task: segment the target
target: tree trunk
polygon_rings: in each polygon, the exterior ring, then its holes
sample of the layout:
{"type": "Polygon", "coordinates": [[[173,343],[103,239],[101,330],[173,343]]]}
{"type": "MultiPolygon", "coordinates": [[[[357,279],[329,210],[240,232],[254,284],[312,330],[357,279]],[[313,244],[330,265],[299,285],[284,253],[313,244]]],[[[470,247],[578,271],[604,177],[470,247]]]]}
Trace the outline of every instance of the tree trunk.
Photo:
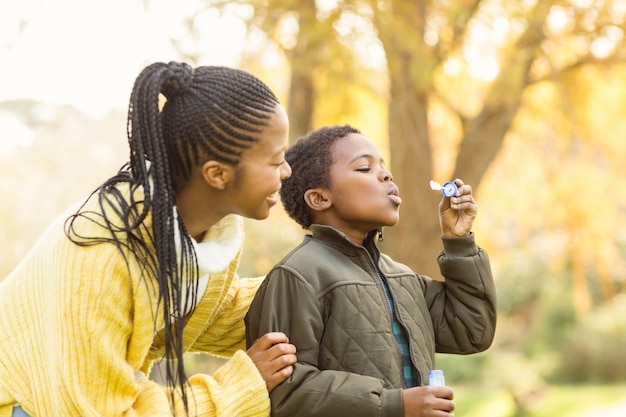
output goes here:
{"type": "Polygon", "coordinates": [[[391,169],[403,200],[400,211],[400,221],[397,226],[385,230],[386,239],[383,248],[395,259],[408,265],[417,272],[438,279],[440,276],[436,261],[437,254],[441,250],[440,231],[438,216],[438,203],[442,194],[430,190],[429,183],[432,173],[432,158],[426,117],[428,108],[426,93],[417,91],[406,77],[405,72],[401,70],[392,75],[389,121],[391,162],[391,169]]]}
{"type": "Polygon", "coordinates": [[[379,15],[376,20],[380,37],[386,52],[390,82],[389,127],[391,170],[403,201],[400,211],[400,221],[397,226],[384,230],[386,237],[381,247],[396,260],[406,264],[418,273],[441,279],[436,261],[437,255],[441,248],[438,206],[441,194],[432,191],[428,185],[432,175],[432,157],[428,121],[428,102],[429,92],[432,88],[432,71],[434,61],[422,41],[424,24],[424,2],[402,2],[403,10],[396,10],[393,24],[388,23],[390,16],[379,15]]]}
{"type": "MultiPolygon", "coordinates": [[[[423,23],[426,12],[424,2],[407,3],[396,2],[404,6],[402,12],[393,16],[393,24],[389,24],[389,16],[379,16],[375,21],[387,57],[391,89],[389,113],[391,164],[394,180],[398,184],[403,200],[400,224],[389,230],[384,249],[395,259],[406,264],[418,273],[441,279],[436,258],[442,247],[438,217],[438,203],[442,195],[431,191],[428,184],[432,176],[432,157],[428,127],[428,104],[429,94],[433,89],[433,68],[437,65],[436,54],[423,43],[423,23]]],[[[528,84],[530,67],[535,54],[544,38],[543,26],[553,0],[539,0],[530,18],[528,28],[520,38],[510,65],[503,67],[491,93],[486,99],[482,112],[475,118],[464,124],[464,134],[457,159],[454,178],[459,177],[477,190],[486,170],[497,154],[520,104],[523,91],[528,84]]]]}
{"type": "Polygon", "coordinates": [[[291,143],[312,129],[313,111],[315,107],[315,101],[314,68],[318,58],[316,53],[317,33],[317,23],[315,0],[300,1],[300,6],[298,11],[300,27],[297,44],[288,56],[292,73],[287,107],[290,123],[290,137],[291,143]]]}
{"type": "Polygon", "coordinates": [[[292,62],[292,72],[287,109],[290,123],[290,142],[292,143],[299,137],[307,133],[312,127],[312,110],[314,106],[315,97],[313,81],[311,73],[305,69],[303,70],[296,62],[292,62]]]}

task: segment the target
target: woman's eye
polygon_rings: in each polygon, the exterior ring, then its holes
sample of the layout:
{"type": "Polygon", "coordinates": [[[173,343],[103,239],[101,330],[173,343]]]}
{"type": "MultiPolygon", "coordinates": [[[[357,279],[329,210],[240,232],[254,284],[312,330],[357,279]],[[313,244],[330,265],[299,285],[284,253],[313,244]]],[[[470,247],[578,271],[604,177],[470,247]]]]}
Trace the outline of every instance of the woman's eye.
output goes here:
{"type": "Polygon", "coordinates": [[[356,169],[358,170],[356,171],[361,172],[370,172],[371,170],[371,168],[367,167],[361,167],[356,169]]]}

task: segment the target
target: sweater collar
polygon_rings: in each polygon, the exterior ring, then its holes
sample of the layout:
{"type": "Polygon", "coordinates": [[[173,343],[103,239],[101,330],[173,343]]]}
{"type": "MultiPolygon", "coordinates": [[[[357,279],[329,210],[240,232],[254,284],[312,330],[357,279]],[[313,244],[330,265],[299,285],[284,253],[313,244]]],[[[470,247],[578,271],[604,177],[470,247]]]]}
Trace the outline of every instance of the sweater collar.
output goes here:
{"type": "MultiPolygon", "coordinates": [[[[194,239],[191,239],[197,258],[200,277],[225,270],[236,257],[240,250],[243,243],[243,219],[238,215],[232,214],[226,216],[214,225],[206,232],[202,241],[197,243],[194,239]]],[[[179,240],[177,236],[177,246],[180,251],[179,240]]]]}
{"type": "Polygon", "coordinates": [[[193,240],[198,259],[198,264],[201,276],[205,273],[214,273],[222,271],[233,261],[240,250],[243,243],[243,219],[238,215],[231,214],[226,216],[208,230],[201,242],[197,243],[193,240]]]}

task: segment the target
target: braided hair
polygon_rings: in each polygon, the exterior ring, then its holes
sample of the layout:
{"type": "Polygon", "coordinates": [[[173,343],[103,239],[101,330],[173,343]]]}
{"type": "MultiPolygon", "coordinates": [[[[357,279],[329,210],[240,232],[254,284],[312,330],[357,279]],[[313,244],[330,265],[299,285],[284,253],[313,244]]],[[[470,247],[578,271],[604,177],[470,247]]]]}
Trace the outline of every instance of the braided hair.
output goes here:
{"type": "Polygon", "coordinates": [[[220,66],[202,66],[194,69],[186,63],[165,63],[157,62],[146,67],[137,77],[130,98],[127,123],[130,159],[115,176],[111,177],[91,194],[99,199],[100,213],[88,212],[82,207],[66,221],[66,234],[75,244],[84,246],[107,242],[115,244],[129,266],[129,255],[142,267],[142,278],[146,285],[157,285],[158,305],[162,310],[165,336],[166,380],[173,400],[178,390],[188,412],[188,400],[184,385],[188,383],[183,362],[183,333],[186,313],[196,303],[198,264],[191,240],[175,207],[175,194],[189,180],[193,168],[211,159],[235,165],[240,162],[242,153],[259,141],[259,134],[269,122],[279,101],[267,85],[247,72],[220,66]],[[81,218],[97,223],[110,232],[110,237],[80,235],[76,221],[81,218]],[[160,93],[167,99],[161,111],[159,105],[160,93]],[[128,196],[120,186],[127,183],[131,188],[128,196]],[[148,215],[152,216],[151,229],[144,222],[148,215]],[[176,249],[176,235],[180,236],[180,249],[176,249]]]}
{"type": "Polygon", "coordinates": [[[333,162],[333,157],[331,148],[334,143],[352,133],[360,133],[359,130],[349,125],[324,127],[310,132],[297,140],[295,144],[288,149],[285,154],[285,159],[292,168],[292,175],[288,178],[283,180],[280,192],[281,200],[285,210],[303,229],[308,229],[311,225],[310,211],[304,199],[304,195],[307,190],[319,187],[330,187],[330,169],[333,162]]]}

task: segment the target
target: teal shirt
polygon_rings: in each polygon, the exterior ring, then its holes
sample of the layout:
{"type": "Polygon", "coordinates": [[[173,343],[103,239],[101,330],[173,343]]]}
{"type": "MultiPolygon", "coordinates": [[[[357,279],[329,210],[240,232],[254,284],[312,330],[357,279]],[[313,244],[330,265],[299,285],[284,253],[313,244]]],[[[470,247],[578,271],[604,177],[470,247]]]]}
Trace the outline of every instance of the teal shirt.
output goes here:
{"type": "Polygon", "coordinates": [[[389,308],[391,312],[392,322],[392,330],[399,347],[402,357],[403,371],[403,375],[407,388],[413,387],[417,385],[417,372],[411,361],[408,340],[405,329],[402,326],[397,317],[394,304],[393,299],[386,282],[381,276],[379,271],[379,275],[389,308]]]}

